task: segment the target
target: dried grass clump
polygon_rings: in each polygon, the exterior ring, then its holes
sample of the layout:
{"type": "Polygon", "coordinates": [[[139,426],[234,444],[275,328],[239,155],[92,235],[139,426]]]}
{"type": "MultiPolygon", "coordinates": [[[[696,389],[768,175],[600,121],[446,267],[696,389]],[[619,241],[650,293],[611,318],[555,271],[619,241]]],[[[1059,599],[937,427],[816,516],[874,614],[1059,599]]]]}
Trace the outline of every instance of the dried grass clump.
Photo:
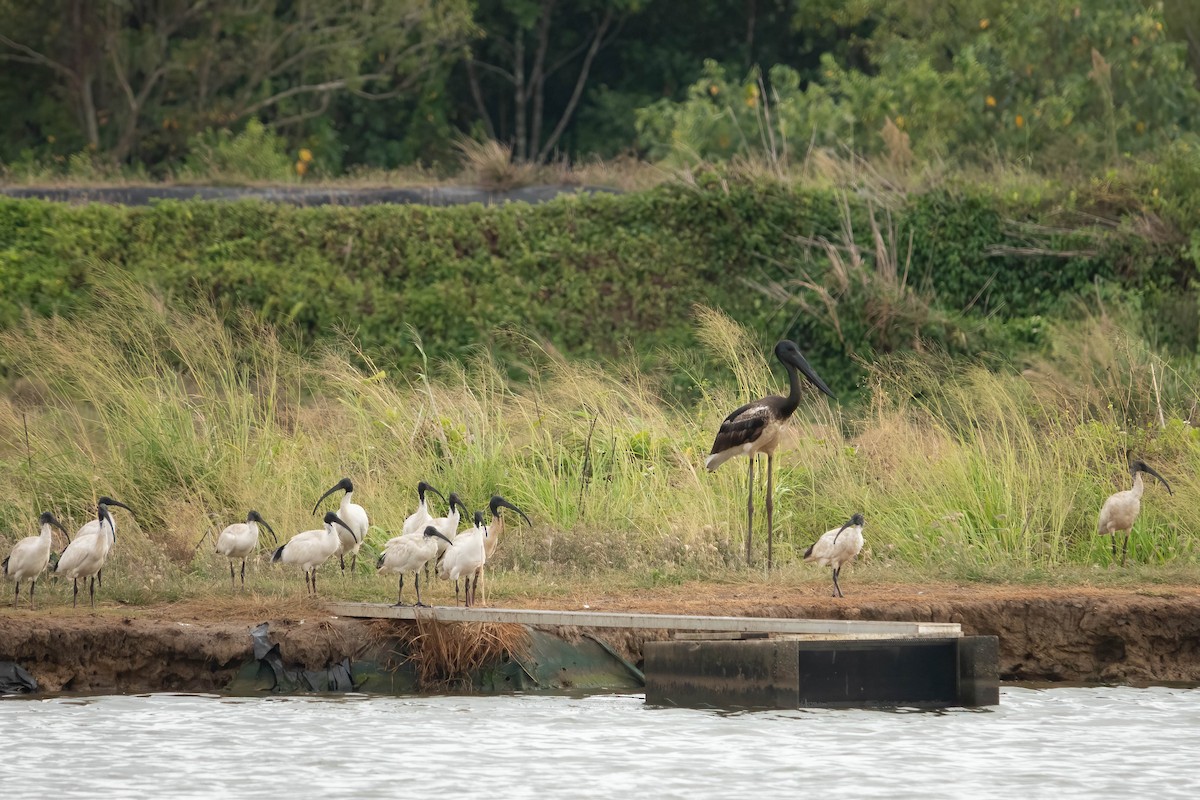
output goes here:
{"type": "Polygon", "coordinates": [[[473,674],[498,662],[508,655],[520,656],[527,652],[531,644],[529,633],[523,625],[495,623],[450,623],[417,619],[415,625],[406,627],[407,661],[415,666],[419,688],[423,691],[470,688],[473,674]]]}

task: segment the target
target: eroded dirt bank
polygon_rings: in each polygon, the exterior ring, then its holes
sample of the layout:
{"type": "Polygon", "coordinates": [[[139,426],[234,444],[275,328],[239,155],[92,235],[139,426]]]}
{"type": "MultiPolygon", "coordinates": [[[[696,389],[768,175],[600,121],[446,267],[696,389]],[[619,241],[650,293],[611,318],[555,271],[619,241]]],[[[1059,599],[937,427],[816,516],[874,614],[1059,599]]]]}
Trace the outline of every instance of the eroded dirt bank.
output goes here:
{"type": "MultiPolygon", "coordinates": [[[[1085,588],[865,586],[843,600],[813,596],[812,589],[786,590],[755,584],[708,584],[583,597],[513,597],[503,603],[509,607],[638,611],[642,612],[958,622],[968,634],[996,634],[1000,640],[1001,677],[1012,680],[1135,682],[1180,681],[1200,682],[1200,588],[1156,586],[1142,591],[1085,588]]],[[[249,630],[266,620],[286,662],[313,670],[345,658],[355,659],[378,641],[378,624],[332,617],[318,601],[254,597],[132,608],[104,607],[95,611],[57,607],[36,611],[0,610],[0,660],[13,660],[34,674],[45,691],[210,691],[222,688],[253,655],[249,630]]],[[[633,661],[639,661],[642,641],[665,635],[657,631],[597,631],[633,661]]]]}

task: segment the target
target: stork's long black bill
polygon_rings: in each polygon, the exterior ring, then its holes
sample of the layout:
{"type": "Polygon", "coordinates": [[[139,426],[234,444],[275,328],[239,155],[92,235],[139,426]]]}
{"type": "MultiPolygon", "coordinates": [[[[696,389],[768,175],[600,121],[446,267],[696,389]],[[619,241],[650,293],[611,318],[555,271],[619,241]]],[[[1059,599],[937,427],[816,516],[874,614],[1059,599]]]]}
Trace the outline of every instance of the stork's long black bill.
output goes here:
{"type": "Polygon", "coordinates": [[[1168,482],[1155,470],[1149,466],[1143,463],[1141,466],[1141,470],[1150,474],[1163,484],[1167,489],[1169,494],[1173,495],[1173,492],[1168,482]]]}
{"type": "Polygon", "coordinates": [[[799,370],[802,375],[814,386],[832,399],[837,399],[832,391],[816,373],[804,357],[798,351],[788,354],[788,361],[799,370]]]}
{"type": "Polygon", "coordinates": [[[502,497],[498,496],[494,496],[489,505],[494,517],[497,513],[498,508],[502,507],[511,509],[520,515],[531,528],[532,523],[528,516],[520,509],[502,497]]]}

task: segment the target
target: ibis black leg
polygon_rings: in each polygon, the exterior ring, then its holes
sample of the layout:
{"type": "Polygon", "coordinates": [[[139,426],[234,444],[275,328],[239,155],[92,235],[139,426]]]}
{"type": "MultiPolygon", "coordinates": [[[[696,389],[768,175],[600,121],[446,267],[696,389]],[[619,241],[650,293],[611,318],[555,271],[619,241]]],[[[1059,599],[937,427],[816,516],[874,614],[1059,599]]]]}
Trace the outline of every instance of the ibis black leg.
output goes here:
{"type": "Polygon", "coordinates": [[[838,578],[840,570],[840,566],[839,568],[834,568],[832,573],[833,579],[834,590],[833,597],[841,597],[843,596],[838,583],[838,578]]]}
{"type": "Polygon", "coordinates": [[[767,478],[766,501],[767,525],[768,529],[767,540],[767,564],[768,570],[771,570],[773,565],[773,454],[768,452],[767,457],[768,478],[767,478]]]}
{"type": "Polygon", "coordinates": [[[1130,532],[1126,532],[1124,539],[1122,550],[1121,559],[1121,565],[1123,568],[1126,564],[1127,553],[1129,542],[1130,536],[1130,532]]]}
{"type": "Polygon", "coordinates": [[[312,591],[313,595],[317,595],[317,569],[315,566],[312,571],[312,591]]]}
{"type": "Polygon", "coordinates": [[[753,498],[754,486],[754,468],[756,456],[752,453],[748,459],[749,463],[748,474],[747,531],[745,545],[746,563],[748,567],[751,563],[752,549],[753,498]]]}
{"type": "Polygon", "coordinates": [[[460,589],[458,580],[455,580],[456,602],[456,608],[459,604],[459,597],[460,589]]]}
{"type": "Polygon", "coordinates": [[[90,581],[89,587],[91,606],[93,608],[95,608],[95,598],[96,578],[92,577],[90,581]]]}
{"type": "Polygon", "coordinates": [[[16,608],[18,603],[20,581],[15,581],[15,590],[13,604],[13,608],[16,608]]]}
{"type": "Polygon", "coordinates": [[[422,602],[420,592],[420,571],[414,571],[414,581],[416,589],[416,596],[417,598],[416,607],[426,607],[426,605],[422,602]]]}
{"type": "Polygon", "coordinates": [[[77,579],[73,579],[73,608],[77,607],[78,584],[77,579]]]}
{"type": "Polygon", "coordinates": [[[400,574],[398,581],[398,590],[397,601],[396,606],[403,606],[402,597],[404,578],[403,574],[400,574]]]}
{"type": "MultiPolygon", "coordinates": [[[[339,554],[339,560],[341,571],[344,577],[345,567],[344,558],[344,554],[339,554]]],[[[315,570],[314,572],[314,578],[315,576],[315,570]]]]}
{"type": "Polygon", "coordinates": [[[306,594],[311,594],[311,588],[309,572],[308,570],[304,570],[304,576],[306,584],[306,594]]]}
{"type": "Polygon", "coordinates": [[[240,574],[241,587],[244,591],[245,583],[245,558],[242,559],[240,574]]]}
{"type": "Polygon", "coordinates": [[[30,606],[31,610],[35,610],[34,596],[36,584],[36,579],[32,579],[31,582],[29,594],[30,594],[30,606]]]}
{"type": "Polygon", "coordinates": [[[357,559],[357,551],[352,555],[352,560],[351,569],[352,575],[356,571],[357,559]]]}
{"type": "Polygon", "coordinates": [[[102,589],[103,584],[102,581],[102,569],[97,571],[96,578],[100,588],[102,589]]]}
{"type": "Polygon", "coordinates": [[[230,560],[229,564],[231,579],[231,590],[236,588],[235,571],[233,565],[232,560],[230,560]]]}

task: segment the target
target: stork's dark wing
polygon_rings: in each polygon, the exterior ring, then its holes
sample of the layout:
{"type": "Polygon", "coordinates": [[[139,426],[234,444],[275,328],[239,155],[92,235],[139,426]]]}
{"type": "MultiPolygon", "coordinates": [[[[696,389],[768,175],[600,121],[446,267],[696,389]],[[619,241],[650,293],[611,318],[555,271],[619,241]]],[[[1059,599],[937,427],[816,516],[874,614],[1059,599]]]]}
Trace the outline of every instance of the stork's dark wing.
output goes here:
{"type": "Polygon", "coordinates": [[[770,400],[777,399],[772,397],[746,404],[732,412],[721,425],[710,452],[710,456],[753,441],[760,436],[766,425],[776,417],[777,414],[770,400]]]}

